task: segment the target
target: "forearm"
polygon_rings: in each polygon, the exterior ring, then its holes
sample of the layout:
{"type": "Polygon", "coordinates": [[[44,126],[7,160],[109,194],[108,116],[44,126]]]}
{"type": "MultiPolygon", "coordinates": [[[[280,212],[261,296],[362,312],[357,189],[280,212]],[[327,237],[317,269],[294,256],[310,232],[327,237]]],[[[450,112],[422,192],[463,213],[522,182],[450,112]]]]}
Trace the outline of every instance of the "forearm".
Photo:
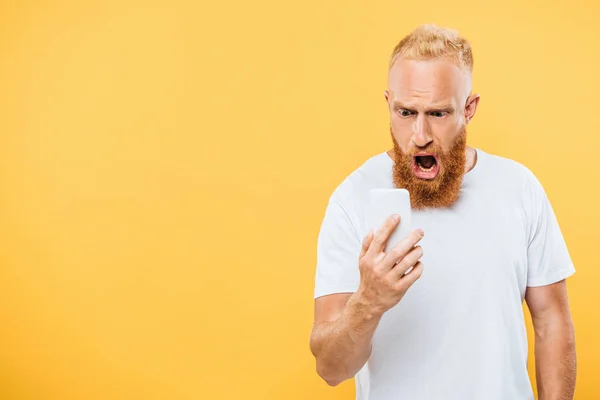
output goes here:
{"type": "Polygon", "coordinates": [[[560,320],[549,322],[538,322],[535,326],[535,346],[536,374],[539,400],[573,400],[576,377],[576,351],[573,324],[569,317],[568,321],[560,320]]]}
{"type": "Polygon", "coordinates": [[[371,341],[375,330],[381,318],[380,314],[372,311],[362,300],[359,294],[355,293],[350,298],[339,318],[334,321],[322,323],[314,327],[311,337],[311,349],[316,358],[318,374],[330,385],[334,386],[352,377],[359,371],[369,358],[371,350],[371,341]]]}

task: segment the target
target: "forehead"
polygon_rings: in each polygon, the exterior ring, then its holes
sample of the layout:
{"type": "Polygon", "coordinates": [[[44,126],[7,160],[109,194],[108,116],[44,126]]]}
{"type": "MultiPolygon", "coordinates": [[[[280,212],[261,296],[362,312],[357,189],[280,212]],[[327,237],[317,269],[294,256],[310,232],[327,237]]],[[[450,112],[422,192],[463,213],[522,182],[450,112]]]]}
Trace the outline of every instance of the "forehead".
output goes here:
{"type": "Polygon", "coordinates": [[[388,74],[388,89],[394,100],[423,103],[452,103],[456,105],[465,97],[464,101],[468,95],[470,77],[451,61],[443,60],[431,60],[424,61],[397,59],[388,74]]]}

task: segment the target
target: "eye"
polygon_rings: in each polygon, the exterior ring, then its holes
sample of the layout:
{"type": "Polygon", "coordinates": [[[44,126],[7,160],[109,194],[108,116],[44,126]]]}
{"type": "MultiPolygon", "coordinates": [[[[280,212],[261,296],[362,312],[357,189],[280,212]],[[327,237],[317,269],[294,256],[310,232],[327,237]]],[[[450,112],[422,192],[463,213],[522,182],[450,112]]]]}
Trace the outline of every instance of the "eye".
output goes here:
{"type": "Polygon", "coordinates": [[[410,111],[405,109],[401,109],[397,112],[403,117],[408,117],[413,113],[410,111]]]}
{"type": "Polygon", "coordinates": [[[447,116],[447,112],[443,111],[435,111],[431,113],[431,115],[437,118],[440,118],[445,116],[446,114],[447,116]]]}

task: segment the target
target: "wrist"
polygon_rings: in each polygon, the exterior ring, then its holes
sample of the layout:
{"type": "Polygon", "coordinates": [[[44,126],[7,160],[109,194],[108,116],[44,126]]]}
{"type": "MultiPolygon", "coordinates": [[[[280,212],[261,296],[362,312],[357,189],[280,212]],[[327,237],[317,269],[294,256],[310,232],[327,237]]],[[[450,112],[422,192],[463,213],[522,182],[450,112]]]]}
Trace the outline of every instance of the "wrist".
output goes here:
{"type": "Polygon", "coordinates": [[[364,320],[369,321],[373,320],[378,321],[382,316],[385,311],[381,307],[377,305],[366,296],[364,292],[359,289],[358,291],[353,294],[348,302],[353,314],[360,315],[364,320]]]}

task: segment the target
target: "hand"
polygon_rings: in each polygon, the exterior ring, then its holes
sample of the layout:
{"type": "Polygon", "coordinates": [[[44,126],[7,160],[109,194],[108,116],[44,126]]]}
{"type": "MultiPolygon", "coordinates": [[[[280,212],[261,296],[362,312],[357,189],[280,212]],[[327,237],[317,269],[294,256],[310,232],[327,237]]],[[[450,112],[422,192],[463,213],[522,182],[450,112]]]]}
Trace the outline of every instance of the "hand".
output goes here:
{"type": "Polygon", "coordinates": [[[410,287],[422,274],[423,266],[419,259],[424,255],[421,246],[415,246],[422,238],[424,234],[422,230],[414,230],[385,254],[384,250],[389,237],[400,222],[399,216],[390,216],[374,235],[371,231],[364,239],[361,252],[359,257],[360,283],[357,295],[377,314],[382,314],[399,302],[410,287]],[[405,272],[412,267],[411,272],[405,272]]]}

